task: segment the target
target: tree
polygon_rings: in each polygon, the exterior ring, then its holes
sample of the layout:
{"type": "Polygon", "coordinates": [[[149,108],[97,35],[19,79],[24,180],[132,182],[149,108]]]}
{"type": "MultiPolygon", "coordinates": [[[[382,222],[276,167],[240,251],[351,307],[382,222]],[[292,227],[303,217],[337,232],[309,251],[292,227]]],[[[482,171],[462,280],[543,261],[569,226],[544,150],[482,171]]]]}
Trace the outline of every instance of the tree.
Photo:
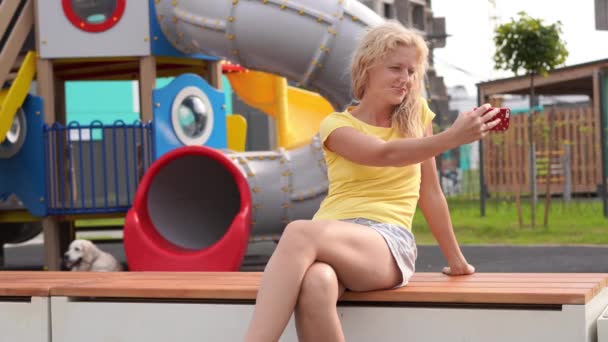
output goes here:
{"type": "MultiPolygon", "coordinates": [[[[534,95],[534,77],[538,75],[545,76],[556,67],[564,63],[569,54],[560,36],[562,34],[560,21],[550,25],[544,25],[543,20],[534,18],[523,12],[518,12],[519,18],[515,21],[512,17],[510,22],[501,25],[496,29],[494,40],[496,51],[494,56],[495,68],[510,71],[517,75],[522,71],[530,77],[530,96],[529,131],[530,161],[534,160],[533,155],[535,149],[533,135],[533,111],[535,102],[534,95]]],[[[535,227],[536,183],[536,169],[532,162],[530,163],[531,191],[532,227],[535,227]]]]}

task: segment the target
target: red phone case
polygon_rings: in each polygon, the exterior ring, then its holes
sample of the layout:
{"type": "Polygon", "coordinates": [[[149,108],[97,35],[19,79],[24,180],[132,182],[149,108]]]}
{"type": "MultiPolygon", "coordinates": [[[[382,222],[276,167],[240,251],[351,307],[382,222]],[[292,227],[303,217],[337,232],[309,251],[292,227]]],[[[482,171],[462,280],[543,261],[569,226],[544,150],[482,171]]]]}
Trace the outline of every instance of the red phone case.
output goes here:
{"type": "MultiPolygon", "coordinates": [[[[509,127],[510,117],[510,109],[506,108],[500,108],[500,111],[496,114],[492,120],[492,121],[496,119],[497,118],[501,119],[500,120],[499,124],[492,128],[491,131],[495,131],[500,132],[506,131],[509,127]]],[[[492,110],[493,108],[489,109],[492,110]]]]}
{"type": "MultiPolygon", "coordinates": [[[[500,120],[499,124],[492,128],[491,131],[502,132],[506,131],[509,127],[510,118],[511,114],[509,108],[498,108],[501,110],[489,121],[493,121],[497,118],[501,119],[500,120]]],[[[489,109],[484,113],[484,114],[494,109],[493,107],[489,109]]],[[[476,107],[473,109],[475,110],[478,108],[476,107]]]]}

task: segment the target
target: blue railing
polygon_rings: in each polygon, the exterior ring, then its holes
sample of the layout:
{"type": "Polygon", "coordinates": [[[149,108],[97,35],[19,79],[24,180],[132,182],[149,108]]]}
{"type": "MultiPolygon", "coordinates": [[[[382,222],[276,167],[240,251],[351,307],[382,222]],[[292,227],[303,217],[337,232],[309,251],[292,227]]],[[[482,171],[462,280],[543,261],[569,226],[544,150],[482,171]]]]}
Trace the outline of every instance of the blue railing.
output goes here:
{"type": "Polygon", "coordinates": [[[153,160],[152,125],[139,122],[128,124],[119,120],[110,125],[105,125],[99,121],[94,121],[87,126],[72,122],[65,126],[56,123],[51,126],[45,126],[44,131],[46,178],[46,197],[49,215],[107,213],[126,212],[131,206],[139,181],[153,160]]]}

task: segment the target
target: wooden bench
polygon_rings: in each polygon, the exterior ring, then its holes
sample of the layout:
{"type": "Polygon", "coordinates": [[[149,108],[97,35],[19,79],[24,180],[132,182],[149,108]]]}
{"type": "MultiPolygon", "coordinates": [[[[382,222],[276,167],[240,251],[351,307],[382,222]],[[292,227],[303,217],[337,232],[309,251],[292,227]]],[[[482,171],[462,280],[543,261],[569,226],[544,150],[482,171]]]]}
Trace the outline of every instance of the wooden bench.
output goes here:
{"type": "MultiPolygon", "coordinates": [[[[417,273],[407,287],[395,290],[367,292],[347,292],[339,302],[339,312],[348,341],[576,341],[597,341],[597,319],[608,304],[608,274],[574,274],[482,273],[464,277],[450,277],[435,273],[417,273]]],[[[261,273],[138,273],[0,272],[0,296],[26,296],[31,289],[32,299],[50,295],[50,323],[53,341],[197,341],[239,341],[249,321],[260,280],[261,273]]],[[[296,341],[293,318],[281,341],[296,341]]],[[[0,317],[10,317],[10,313],[0,306],[0,317]]],[[[31,338],[26,341],[44,341],[31,338]]]]}

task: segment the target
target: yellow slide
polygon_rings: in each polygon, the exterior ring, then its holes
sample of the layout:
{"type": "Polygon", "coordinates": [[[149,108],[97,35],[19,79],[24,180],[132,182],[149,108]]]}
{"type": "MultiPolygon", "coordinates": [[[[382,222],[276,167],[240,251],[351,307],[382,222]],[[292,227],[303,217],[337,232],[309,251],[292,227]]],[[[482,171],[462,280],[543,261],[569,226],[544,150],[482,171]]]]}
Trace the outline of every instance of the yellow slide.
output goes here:
{"type": "Polygon", "coordinates": [[[27,54],[14,80],[9,88],[0,90],[0,142],[4,141],[8,132],[12,125],[15,115],[25,99],[28,93],[36,71],[36,53],[30,50],[27,54]]]}
{"type": "Polygon", "coordinates": [[[264,112],[276,120],[278,145],[287,149],[292,149],[310,143],[311,139],[318,131],[320,122],[334,110],[331,104],[324,98],[318,94],[287,85],[286,79],[275,75],[256,71],[249,71],[244,73],[231,73],[227,74],[233,89],[244,102],[251,106],[264,112]]]}

